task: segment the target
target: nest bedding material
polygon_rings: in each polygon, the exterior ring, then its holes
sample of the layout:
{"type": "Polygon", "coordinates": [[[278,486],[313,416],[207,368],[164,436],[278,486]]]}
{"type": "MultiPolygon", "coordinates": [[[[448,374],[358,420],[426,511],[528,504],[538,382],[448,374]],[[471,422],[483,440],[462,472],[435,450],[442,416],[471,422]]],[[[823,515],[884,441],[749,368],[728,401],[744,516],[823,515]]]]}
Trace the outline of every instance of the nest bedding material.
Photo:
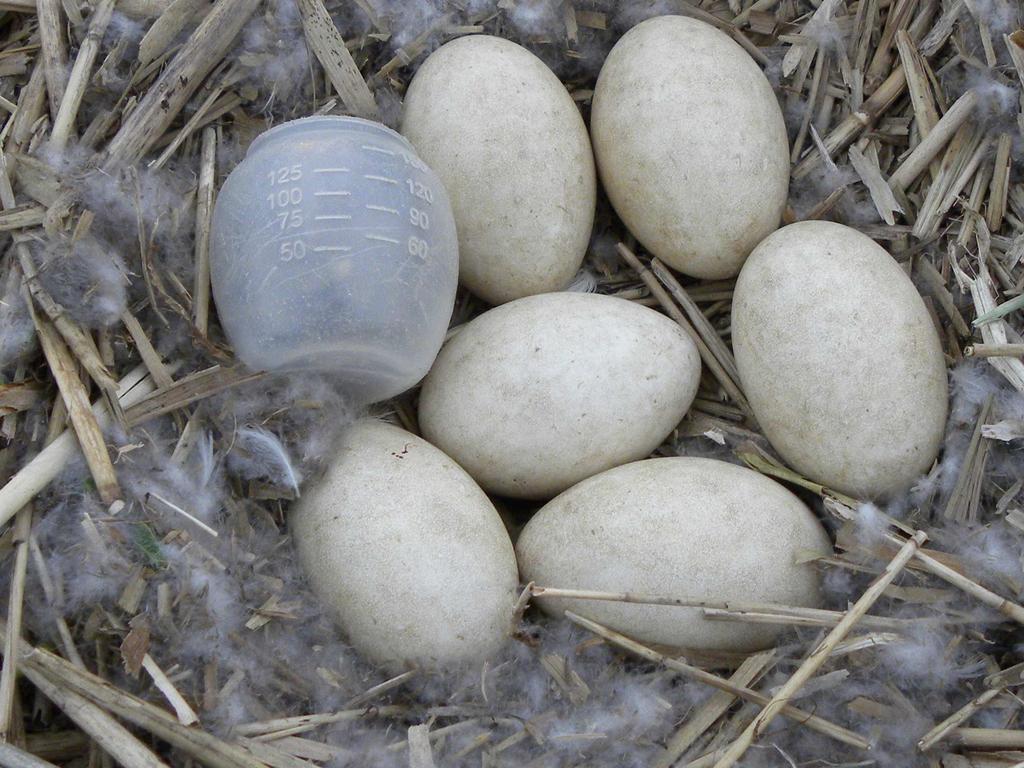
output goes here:
{"type": "MultiPolygon", "coordinates": [[[[417,766],[597,766],[746,765],[1011,766],[1024,762],[1019,686],[1024,680],[1024,522],[1023,185],[1020,178],[1024,37],[1022,8],[1011,0],[723,0],[644,2],[297,0],[0,0],[0,245],[0,387],[5,483],[0,491],[5,653],[0,683],[0,765],[417,766]],[[522,43],[552,66],[586,116],[597,72],[615,39],[644,17],[668,13],[693,15],[731,34],[767,73],[786,114],[793,165],[786,221],[832,218],[880,241],[917,284],[941,333],[950,373],[951,413],[941,461],[907,494],[881,509],[822,487],[784,467],[752,425],[728,346],[732,281],[687,281],[641,252],[603,200],[577,290],[596,290],[660,309],[703,341],[705,373],[693,410],[657,454],[711,456],[744,463],[797,489],[833,530],[837,553],[819,560],[829,610],[727,604],[701,606],[709,618],[786,626],[778,647],[743,658],[668,657],[570,611],[565,622],[542,620],[526,604],[553,596],[673,605],[687,596],[569,592],[554,584],[525,589],[515,616],[519,629],[503,656],[480,670],[408,670],[390,677],[358,660],[313,599],[293,563],[284,514],[302,478],[316,476],[338,430],[357,416],[328,377],[263,375],[236,366],[210,303],[208,257],[210,215],[217,188],[256,135],[275,123],[312,114],[351,114],[396,124],[405,87],[428,52],[457,35],[487,32],[522,43]]],[[[415,391],[379,407],[376,413],[416,432],[415,391]]],[[[486,307],[463,291],[452,324],[464,323],[486,307]]],[[[513,529],[530,513],[527,505],[508,501],[502,511],[513,529]]]]}

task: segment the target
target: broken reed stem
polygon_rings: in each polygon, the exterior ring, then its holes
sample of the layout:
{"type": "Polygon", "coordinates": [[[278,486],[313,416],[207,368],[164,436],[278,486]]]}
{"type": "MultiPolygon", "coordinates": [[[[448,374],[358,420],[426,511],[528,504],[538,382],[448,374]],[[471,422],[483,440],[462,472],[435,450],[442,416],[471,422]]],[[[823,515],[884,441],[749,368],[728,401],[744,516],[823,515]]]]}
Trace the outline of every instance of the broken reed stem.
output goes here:
{"type": "Polygon", "coordinates": [[[1004,687],[1024,684],[1024,662],[1022,662],[998,671],[988,676],[984,679],[984,684],[988,687],[1004,687]]]}
{"type": "Polygon", "coordinates": [[[107,712],[77,693],[54,683],[30,664],[21,663],[22,672],[38,690],[60,709],[105,752],[115,758],[123,768],[169,768],[160,759],[107,712]]]}
{"type": "Polygon", "coordinates": [[[1007,204],[1011,166],[1011,154],[1013,139],[1011,133],[1002,133],[998,138],[993,174],[990,184],[986,221],[990,232],[996,232],[1002,227],[1007,208],[1007,204]]]}
{"type": "MultiPolygon", "coordinates": [[[[27,85],[23,88],[18,101],[18,110],[11,120],[11,128],[4,147],[5,152],[20,152],[29,141],[31,136],[32,128],[45,111],[46,107],[45,70],[42,60],[38,58],[27,85]]],[[[12,183],[17,172],[11,168],[12,183]]]]}
{"type": "Polygon", "coordinates": [[[455,17],[454,13],[447,13],[433,21],[415,38],[398,49],[393,57],[386,62],[371,78],[370,82],[377,85],[390,76],[395,70],[408,65],[424,51],[430,38],[437,30],[446,28],[452,24],[455,17]]]}
{"type": "Polygon", "coordinates": [[[910,15],[917,4],[916,0],[894,0],[889,8],[884,29],[869,65],[865,73],[865,81],[872,85],[880,81],[885,72],[889,71],[891,60],[891,50],[897,30],[906,28],[910,20],[910,15]]]}
{"type": "MultiPolygon", "coordinates": [[[[159,157],[148,166],[156,170],[162,168],[171,158],[183,142],[199,127],[207,122],[207,116],[223,93],[223,86],[218,86],[213,89],[193,115],[189,119],[186,124],[176,131],[174,137],[166,147],[159,157]]],[[[235,105],[241,102],[240,98],[235,105]]]]}
{"type": "Polygon", "coordinates": [[[907,637],[893,633],[872,632],[864,635],[859,635],[845,640],[835,647],[829,656],[836,657],[850,654],[857,651],[905,641],[907,637]]]}
{"type": "Polygon", "coordinates": [[[760,65],[764,67],[770,63],[767,57],[749,38],[731,23],[697,6],[683,0],[678,0],[672,4],[673,12],[694,18],[709,24],[730,35],[760,65]]]}
{"type": "MultiPolygon", "coordinates": [[[[956,332],[963,338],[969,338],[972,334],[971,330],[957,307],[952,295],[946,285],[946,280],[927,258],[919,258],[915,260],[916,268],[916,274],[925,282],[930,293],[939,303],[943,311],[949,319],[956,332]]],[[[964,355],[969,354],[965,350],[964,355]]]]}
{"type": "Polygon", "coordinates": [[[15,686],[17,675],[17,651],[20,640],[22,622],[25,581],[29,551],[28,542],[31,532],[33,513],[32,505],[28,505],[18,513],[14,526],[12,543],[15,548],[15,557],[10,587],[5,644],[2,672],[0,672],[0,741],[10,741],[16,691],[15,686]]]}
{"type": "Polygon", "coordinates": [[[976,90],[968,90],[954,102],[934,127],[905,159],[890,178],[890,185],[894,190],[901,191],[907,188],[927,168],[976,110],[979,98],[976,90]]]}
{"type": "MultiPolygon", "coordinates": [[[[191,526],[195,526],[200,531],[210,537],[215,539],[219,537],[219,532],[177,505],[161,496],[153,491],[151,491],[146,494],[147,503],[151,499],[156,499],[169,509],[182,517],[186,523],[186,527],[191,526]]],[[[189,533],[195,537],[196,532],[190,530],[189,533]]]]}
{"type": "Polygon", "coordinates": [[[407,733],[407,742],[409,754],[409,768],[435,768],[430,739],[429,723],[409,727],[407,733]]]}
{"type": "Polygon", "coordinates": [[[266,766],[272,766],[276,768],[313,768],[316,764],[306,759],[302,759],[291,752],[273,745],[266,744],[241,737],[238,742],[256,759],[266,766]]]}
{"type": "Polygon", "coordinates": [[[200,335],[207,336],[210,310],[210,232],[215,191],[217,136],[215,127],[208,127],[203,129],[200,157],[200,167],[197,194],[195,241],[195,275],[193,291],[193,322],[200,335]]]}
{"type": "Polygon", "coordinates": [[[324,725],[351,719],[353,712],[362,712],[366,710],[354,708],[362,707],[384,693],[398,687],[419,674],[419,670],[413,669],[400,674],[366,690],[365,692],[343,704],[339,711],[331,713],[305,715],[271,720],[238,726],[233,730],[240,735],[246,735],[262,740],[275,740],[311,730],[324,725]]]}
{"type": "Polygon", "coordinates": [[[700,336],[673,301],[652,271],[642,264],[636,255],[624,244],[619,242],[616,247],[619,254],[637,273],[672,319],[676,321],[696,345],[701,358],[728,395],[747,416],[752,423],[755,419],[752,410],[737,382],[732,379],[700,336]]]}
{"type": "MultiPolygon", "coordinates": [[[[898,66],[861,106],[859,110],[844,118],[823,140],[823,146],[828,157],[833,157],[837,152],[850,144],[865,130],[873,124],[902,94],[906,88],[906,78],[902,68],[898,66]]],[[[823,161],[821,153],[813,150],[793,169],[792,179],[801,179],[817,168],[823,161]]]]}
{"type": "Polygon", "coordinates": [[[694,328],[730,378],[735,382],[740,383],[740,375],[732,353],[705,315],[666,266],[655,257],[651,261],[651,271],[665,287],[686,314],[694,328]]]}
{"type": "MultiPolygon", "coordinates": [[[[703,608],[702,613],[703,618],[713,621],[726,621],[737,622],[825,628],[836,626],[843,614],[836,612],[837,616],[804,616],[736,608],[725,609],[713,608],[703,608]]],[[[912,628],[912,623],[908,620],[902,627],[885,626],[891,622],[896,624],[899,620],[882,617],[871,617],[870,621],[865,622],[866,626],[877,631],[897,629],[908,630],[912,628]]]]}
{"type": "Polygon", "coordinates": [[[63,25],[60,0],[36,0],[36,11],[41,49],[41,57],[46,83],[46,92],[49,98],[50,112],[51,116],[57,116],[63,98],[67,74],[67,51],[63,33],[63,25]]]}
{"type": "Polygon", "coordinates": [[[976,344],[966,347],[963,353],[965,357],[1019,357],[1024,358],[1024,344],[1016,343],[1008,343],[1006,344],[976,344]]]}
{"type": "Polygon", "coordinates": [[[944,512],[944,517],[962,523],[976,523],[980,502],[982,482],[981,475],[985,468],[989,444],[982,436],[982,429],[988,421],[993,406],[994,396],[990,395],[983,404],[979,412],[969,445],[963,459],[955,487],[951,493],[944,512]]]}
{"type": "Polygon", "coordinates": [[[530,600],[533,595],[534,583],[530,581],[520,593],[515,603],[511,612],[510,629],[510,634],[514,634],[518,629],[530,600]]]}
{"type": "Polygon", "coordinates": [[[861,502],[846,495],[809,480],[798,473],[779,464],[756,450],[742,448],[735,452],[737,457],[751,468],[763,474],[789,482],[811,491],[825,499],[833,499],[852,509],[858,508],[861,502]]]}
{"type": "Polygon", "coordinates": [[[45,208],[30,203],[17,206],[0,214],[0,231],[12,231],[39,226],[42,222],[45,212],[45,208]]]}
{"type": "Polygon", "coordinates": [[[855,145],[848,148],[848,155],[852,166],[867,189],[874,205],[881,218],[890,226],[895,225],[895,213],[907,213],[896,198],[895,194],[883,178],[876,159],[866,154],[855,145]]]}
{"type": "Polygon", "coordinates": [[[820,219],[830,212],[844,195],[846,191],[846,186],[840,186],[835,189],[807,213],[803,220],[807,221],[811,221],[820,219]]]}
{"type": "Polygon", "coordinates": [[[232,731],[241,737],[247,730],[269,724],[286,724],[281,729],[258,734],[251,737],[254,741],[268,742],[289,737],[295,734],[315,729],[322,725],[356,719],[370,715],[384,717],[403,717],[409,715],[409,707],[394,705],[383,705],[371,707],[362,707],[317,715],[306,715],[238,726],[232,731]]]}
{"type": "Polygon", "coordinates": [[[84,95],[90,80],[94,63],[98,54],[103,37],[111,19],[116,0],[100,0],[89,20],[89,28],[80,48],[69,78],[67,87],[55,117],[50,139],[51,148],[58,150],[63,149],[74,130],[76,118],[84,95]]]}
{"type": "Polygon", "coordinates": [[[725,748],[719,748],[707,753],[696,759],[686,764],[684,768],[712,768],[718,758],[725,753],[725,748]]]}
{"type": "MultiPolygon", "coordinates": [[[[488,716],[490,717],[473,717],[441,727],[429,732],[430,741],[436,741],[466,730],[483,725],[503,725],[517,727],[521,725],[521,721],[513,718],[488,716]]],[[[399,752],[407,749],[409,745],[407,740],[402,740],[391,744],[386,748],[388,752],[399,752]]],[[[410,763],[410,768],[418,768],[415,764],[410,763]]]]}
{"type": "Polygon", "coordinates": [[[67,408],[69,417],[101,500],[108,505],[121,498],[121,492],[100,426],[89,402],[87,393],[77,373],[76,361],[51,323],[36,313],[31,299],[26,288],[23,292],[45,357],[67,408]]]}
{"type": "Polygon", "coordinates": [[[928,135],[940,119],[931,91],[931,84],[927,69],[927,64],[910,35],[903,28],[896,33],[896,43],[901,65],[904,69],[917,127],[922,139],[928,135]]]}
{"type": "Polygon", "coordinates": [[[936,180],[930,188],[919,210],[919,214],[912,231],[913,237],[923,240],[936,235],[940,228],[942,219],[956,201],[961,192],[976,173],[992,142],[991,138],[983,136],[980,130],[961,148],[963,149],[951,158],[951,162],[945,173],[940,173],[936,180]]]}
{"type": "Polygon", "coordinates": [[[122,313],[120,319],[131,337],[146,368],[158,388],[168,388],[173,385],[174,381],[156,350],[153,346],[140,323],[129,310],[125,309],[122,313]]]}
{"type": "Polygon", "coordinates": [[[186,726],[197,723],[199,719],[188,703],[148,653],[142,659],[142,668],[150,675],[156,688],[161,692],[171,705],[175,712],[180,723],[186,726]]]}
{"type": "Polygon", "coordinates": [[[173,715],[150,703],[119,689],[102,678],[76,667],[69,662],[43,649],[26,647],[22,651],[22,667],[51,688],[65,694],[77,696],[96,706],[149,732],[181,750],[196,760],[213,768],[265,768],[263,764],[253,758],[241,747],[221,740],[202,730],[183,726],[173,715]]]}
{"type": "Polygon", "coordinates": [[[358,117],[374,120],[378,119],[378,110],[373,96],[334,22],[322,0],[297,0],[307,43],[324,69],[331,83],[345,107],[358,117]]]}
{"type": "Polygon", "coordinates": [[[254,12],[260,0],[218,0],[211,10],[123,123],[104,153],[103,169],[109,173],[122,166],[138,162],[164,133],[202,81],[223,57],[244,25],[254,12]]]}
{"type": "Polygon", "coordinates": [[[11,744],[0,741],[0,764],[6,768],[59,768],[53,764],[39,758],[29,752],[23,750],[11,744]]]}
{"type": "MultiPolygon", "coordinates": [[[[736,700],[735,696],[724,691],[715,691],[696,712],[687,717],[685,721],[668,740],[664,751],[654,763],[653,768],[671,768],[676,762],[696,741],[700,736],[713,726],[715,722],[730,709],[736,700]]],[[[768,650],[747,657],[728,680],[731,684],[747,687],[765,670],[774,656],[774,650],[768,650]]]]}
{"type": "Polygon", "coordinates": [[[117,404],[115,380],[106,367],[91,336],[69,317],[62,306],[56,303],[42,287],[37,278],[36,267],[25,243],[18,243],[16,250],[26,286],[32,298],[53,325],[87,373],[104,394],[118,422],[124,425],[124,414],[117,404]]]}
{"type": "MultiPolygon", "coordinates": [[[[723,678],[674,658],[668,657],[636,641],[598,623],[567,610],[565,615],[569,620],[601,637],[610,643],[655,663],[661,664],[689,678],[763,706],[769,703],[769,697],[750,689],[734,684],[723,678]]],[[[870,742],[850,731],[813,714],[789,705],[784,705],[780,711],[783,715],[800,724],[843,743],[865,750],[870,749],[870,742]]]]}
{"type": "MultiPolygon", "coordinates": [[[[974,321],[974,326],[980,324],[982,339],[987,344],[1005,344],[1010,340],[1007,323],[1001,319],[1003,313],[1010,310],[1012,305],[1024,306],[1024,293],[996,307],[996,298],[986,259],[983,257],[978,260],[978,276],[968,282],[977,317],[974,321]]],[[[992,357],[987,360],[1007,381],[1019,391],[1024,392],[1024,362],[1015,358],[992,357]]],[[[956,244],[950,244],[950,263],[955,264],[957,249],[956,244]]]]}
{"type": "Polygon", "coordinates": [[[46,760],[66,760],[85,753],[89,748],[89,739],[85,734],[73,728],[62,730],[51,730],[43,732],[25,734],[25,748],[38,758],[46,760]]]}
{"type": "MultiPolygon", "coordinates": [[[[25,284],[32,297],[55,326],[78,360],[85,368],[90,377],[105,394],[119,423],[124,420],[116,401],[116,383],[104,364],[92,339],[85,331],[68,317],[64,310],[39,284],[34,261],[26,243],[17,241],[15,249],[25,284]]],[[[9,169],[5,153],[0,148],[0,204],[5,211],[16,207],[9,169]]]]}
{"type": "Polygon", "coordinates": [[[198,15],[209,8],[208,0],[178,0],[167,7],[169,12],[160,14],[155,19],[138,44],[137,62],[140,70],[144,69],[168,50],[179,36],[198,15]]]}
{"type": "Polygon", "coordinates": [[[918,749],[923,752],[929,749],[943,739],[957,727],[968,719],[1002,693],[1003,688],[993,688],[984,692],[955,712],[937,725],[918,741],[918,749]]]}
{"type": "Polygon", "coordinates": [[[517,732],[512,734],[496,744],[488,751],[494,755],[498,755],[512,747],[533,736],[534,728],[552,719],[555,713],[551,710],[548,710],[531,718],[528,722],[523,724],[517,732]]]}
{"type": "MultiPolygon", "coordinates": [[[[960,728],[952,730],[952,741],[959,745],[964,747],[985,750],[1024,750],[1024,730],[1015,729],[960,728]]],[[[1020,762],[1013,762],[1008,764],[1013,768],[1020,765],[1020,762]]]]}
{"type": "MultiPolygon", "coordinates": [[[[978,584],[962,574],[939,561],[923,551],[917,551],[914,555],[917,564],[921,566],[924,570],[954,586],[993,609],[1024,625],[1024,607],[1005,598],[978,584]]],[[[886,534],[886,539],[893,543],[899,544],[902,540],[891,534],[886,534]]]]}
{"type": "Polygon", "coordinates": [[[826,73],[829,61],[829,56],[827,52],[817,48],[816,54],[808,53],[801,55],[814,56],[815,60],[814,71],[802,119],[790,153],[791,163],[795,163],[802,153],[815,111],[816,106],[819,102],[822,90],[822,84],[827,81],[828,76],[826,73]]]}
{"type": "Polygon", "coordinates": [[[256,380],[264,376],[265,372],[250,372],[239,367],[226,368],[217,365],[189,374],[176,381],[169,387],[151,391],[131,404],[125,411],[126,419],[129,425],[134,426],[156,417],[181,408],[196,401],[237,385],[256,380]]]}
{"type": "Polygon", "coordinates": [[[766,729],[791,698],[808,682],[827,660],[831,652],[849,633],[863,616],[880,597],[927,539],[925,532],[919,531],[901,545],[901,549],[880,575],[846,613],[843,619],[811,653],[738,738],[726,750],[716,763],[714,768],[730,768],[738,762],[752,744],[766,729]]]}
{"type": "Polygon", "coordinates": [[[30,535],[29,546],[34,567],[48,604],[54,608],[52,612],[53,618],[56,625],[65,657],[80,669],[87,669],[79,653],[66,621],[58,609],[58,601],[55,588],[43,554],[34,535],[30,535]]]}
{"type": "MultiPolygon", "coordinates": [[[[4,524],[28,503],[60,473],[77,452],[78,446],[73,430],[65,430],[62,434],[28,462],[0,490],[0,525],[4,524]]],[[[121,380],[119,387],[120,403],[125,406],[129,406],[142,399],[152,390],[153,384],[147,375],[143,366],[138,366],[121,380]]],[[[93,405],[93,411],[101,424],[108,424],[111,419],[105,407],[105,401],[93,405]]]]}
{"type": "MultiPolygon", "coordinates": [[[[666,596],[554,588],[536,586],[530,591],[533,598],[549,598],[591,600],[680,607],[702,609],[709,612],[725,612],[742,621],[747,613],[757,616],[769,616],[773,623],[781,623],[828,627],[836,625],[844,616],[843,612],[770,603],[753,603],[726,601],[711,601],[677,598],[666,596]]],[[[914,620],[904,620],[878,616],[864,616],[861,623],[866,628],[881,630],[906,630],[914,624],[914,620]]]]}

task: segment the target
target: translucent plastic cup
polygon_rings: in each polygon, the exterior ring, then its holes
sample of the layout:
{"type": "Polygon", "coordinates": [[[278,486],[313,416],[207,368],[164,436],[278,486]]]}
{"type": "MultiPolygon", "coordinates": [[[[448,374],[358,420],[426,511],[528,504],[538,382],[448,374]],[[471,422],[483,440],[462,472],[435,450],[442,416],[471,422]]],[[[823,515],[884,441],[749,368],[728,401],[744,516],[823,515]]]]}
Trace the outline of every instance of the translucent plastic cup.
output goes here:
{"type": "Polygon", "coordinates": [[[241,362],[257,370],[317,370],[337,373],[352,396],[363,403],[382,400],[410,388],[425,375],[441,347],[453,310],[458,271],[456,230],[447,194],[437,176],[420,160],[404,137],[380,124],[356,118],[324,116],[306,118],[282,124],[259,136],[223,185],[216,200],[211,233],[211,283],[220,321],[241,362]]]}

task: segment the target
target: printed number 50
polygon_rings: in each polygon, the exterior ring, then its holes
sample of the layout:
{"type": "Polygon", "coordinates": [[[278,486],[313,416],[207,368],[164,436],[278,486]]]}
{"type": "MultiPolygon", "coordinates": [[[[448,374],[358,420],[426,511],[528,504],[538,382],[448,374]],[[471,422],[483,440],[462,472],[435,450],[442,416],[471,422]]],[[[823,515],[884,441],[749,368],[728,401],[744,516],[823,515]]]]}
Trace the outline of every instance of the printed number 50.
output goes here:
{"type": "Polygon", "coordinates": [[[300,260],[305,257],[306,248],[302,240],[297,240],[293,241],[285,241],[280,244],[280,261],[285,262],[293,260],[300,260]]]}

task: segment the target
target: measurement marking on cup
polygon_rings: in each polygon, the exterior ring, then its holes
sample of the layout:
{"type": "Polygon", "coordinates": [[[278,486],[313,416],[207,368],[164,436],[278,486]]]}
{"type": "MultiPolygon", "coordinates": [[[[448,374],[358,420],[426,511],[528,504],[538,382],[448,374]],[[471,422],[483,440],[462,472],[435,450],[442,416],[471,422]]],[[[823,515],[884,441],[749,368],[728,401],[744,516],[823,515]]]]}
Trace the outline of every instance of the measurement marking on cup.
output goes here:
{"type": "Polygon", "coordinates": [[[352,217],[348,215],[319,215],[314,217],[315,222],[316,221],[347,220],[351,220],[352,217]]]}
{"type": "Polygon", "coordinates": [[[376,175],[366,174],[364,175],[364,179],[384,182],[389,184],[393,184],[397,185],[398,181],[395,179],[376,175]]]}
{"type": "Polygon", "coordinates": [[[347,252],[351,251],[351,248],[346,246],[315,246],[313,249],[314,252],[347,252]]]}
{"type": "Polygon", "coordinates": [[[362,149],[376,152],[390,156],[395,156],[396,153],[390,150],[380,147],[373,145],[362,145],[361,147],[362,149]]]}
{"type": "Polygon", "coordinates": [[[340,167],[332,167],[328,168],[321,168],[313,169],[314,173],[322,174],[337,173],[346,173],[350,171],[350,168],[340,167]]]}
{"type": "Polygon", "coordinates": [[[366,239],[394,244],[398,244],[401,242],[399,240],[379,235],[372,234],[368,234],[364,236],[366,239]]]}
{"type": "Polygon", "coordinates": [[[351,195],[351,192],[347,191],[319,191],[314,193],[314,197],[331,197],[340,196],[345,197],[351,195]]]}
{"type": "Polygon", "coordinates": [[[365,208],[369,210],[380,211],[390,213],[396,215],[400,215],[400,212],[396,209],[378,205],[366,204],[365,208]]]}

